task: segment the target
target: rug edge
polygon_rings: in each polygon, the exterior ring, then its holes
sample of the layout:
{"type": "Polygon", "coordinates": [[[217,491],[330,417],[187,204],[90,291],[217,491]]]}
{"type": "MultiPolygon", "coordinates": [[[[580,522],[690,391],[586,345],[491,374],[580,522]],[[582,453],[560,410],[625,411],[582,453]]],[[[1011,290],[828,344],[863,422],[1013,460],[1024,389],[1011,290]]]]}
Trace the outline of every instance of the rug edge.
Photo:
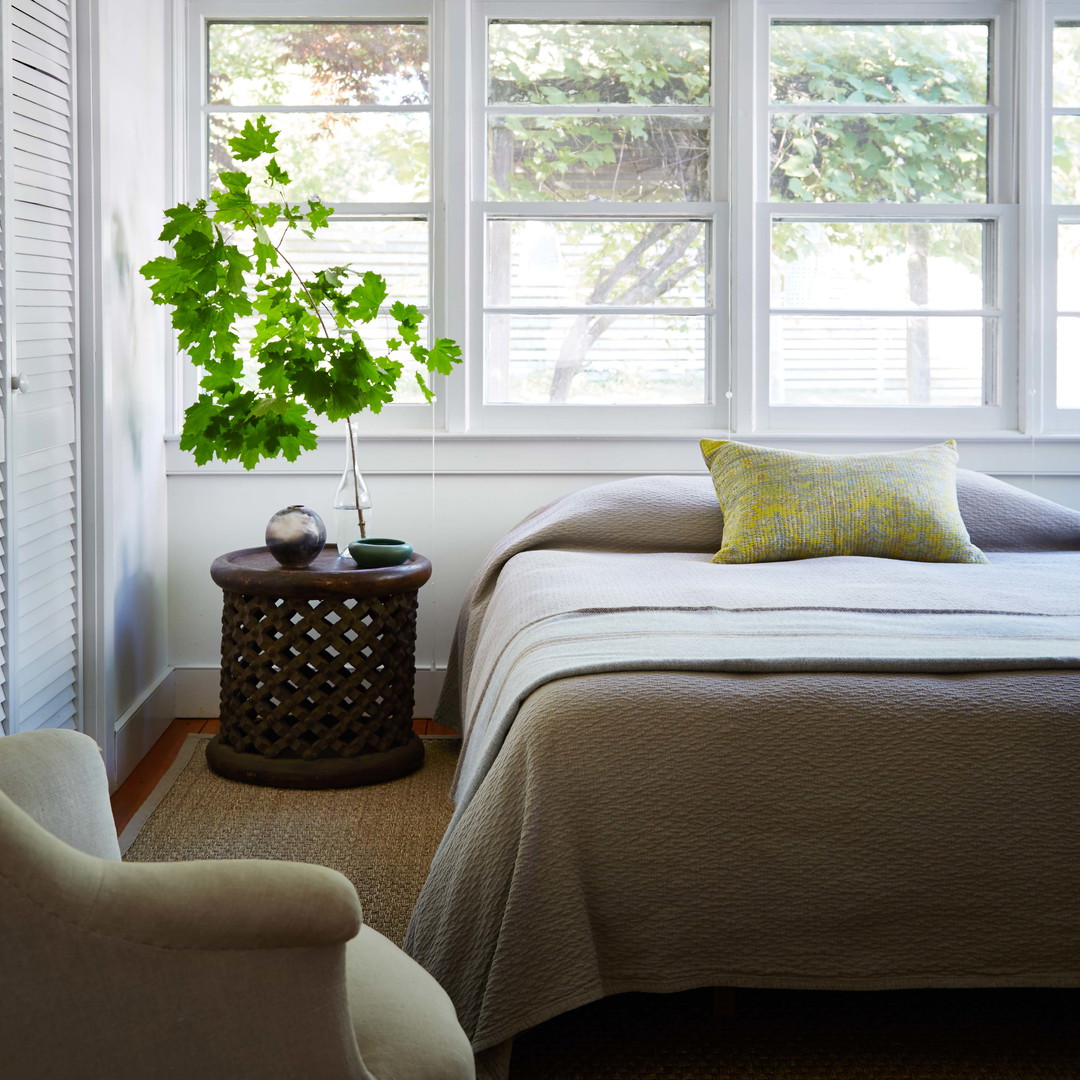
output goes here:
{"type": "Polygon", "coordinates": [[[203,733],[191,733],[186,736],[180,749],[172,763],[122,831],[118,838],[121,855],[125,855],[150,817],[170,790],[180,773],[187,765],[200,745],[211,739],[214,735],[203,733]]]}

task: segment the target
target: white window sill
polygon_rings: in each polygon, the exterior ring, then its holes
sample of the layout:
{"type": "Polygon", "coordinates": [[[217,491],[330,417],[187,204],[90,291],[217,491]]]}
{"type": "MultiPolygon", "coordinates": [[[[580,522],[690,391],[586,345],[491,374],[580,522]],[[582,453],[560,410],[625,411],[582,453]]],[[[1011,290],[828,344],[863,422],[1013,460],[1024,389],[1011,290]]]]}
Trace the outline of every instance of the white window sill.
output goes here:
{"type": "MultiPolygon", "coordinates": [[[[362,436],[362,472],[378,475],[579,475],[603,477],[652,474],[695,474],[705,471],[697,443],[701,437],[726,438],[726,431],[706,431],[605,434],[528,433],[510,434],[426,432],[382,433],[362,436]]],[[[827,453],[855,453],[896,450],[956,437],[962,466],[1002,476],[1080,476],[1080,434],[1046,434],[1033,437],[1004,430],[967,436],[942,433],[937,435],[885,436],[863,433],[784,433],[736,434],[733,438],[753,443],[827,453]]],[[[343,468],[344,437],[326,434],[316,449],[304,454],[294,463],[279,459],[259,464],[250,473],[237,463],[214,462],[199,468],[191,455],[180,450],[177,435],[166,438],[166,469],[169,476],[272,475],[334,475],[343,468]]]]}

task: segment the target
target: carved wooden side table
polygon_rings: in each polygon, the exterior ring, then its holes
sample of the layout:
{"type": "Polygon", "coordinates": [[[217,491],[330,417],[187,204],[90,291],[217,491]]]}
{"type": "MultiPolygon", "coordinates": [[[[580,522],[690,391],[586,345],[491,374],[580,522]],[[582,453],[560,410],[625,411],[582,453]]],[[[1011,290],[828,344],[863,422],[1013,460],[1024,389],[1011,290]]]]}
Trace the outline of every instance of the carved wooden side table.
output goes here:
{"type": "Polygon", "coordinates": [[[431,577],[430,561],[416,553],[400,566],[362,570],[330,544],[310,566],[299,570],[281,567],[264,547],[235,551],[214,560],[210,575],[223,591],[220,733],[207,745],[208,764],[218,774],[250,783],[293,788],[351,787],[391,780],[421,767],[424,747],[413,731],[417,590],[431,577]]]}

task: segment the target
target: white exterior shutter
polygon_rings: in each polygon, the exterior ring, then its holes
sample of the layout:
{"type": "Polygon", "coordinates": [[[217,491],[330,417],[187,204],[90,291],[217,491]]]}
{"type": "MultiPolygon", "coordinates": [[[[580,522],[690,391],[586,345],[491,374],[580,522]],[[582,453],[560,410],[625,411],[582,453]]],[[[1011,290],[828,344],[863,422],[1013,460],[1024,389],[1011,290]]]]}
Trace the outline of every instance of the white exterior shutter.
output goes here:
{"type": "Polygon", "coordinates": [[[23,386],[9,395],[10,453],[7,472],[8,574],[8,731],[76,726],[78,655],[78,508],[75,373],[76,316],[76,247],[72,13],[66,0],[3,0],[6,36],[3,149],[9,183],[6,236],[15,310],[9,312],[10,370],[23,386]]]}

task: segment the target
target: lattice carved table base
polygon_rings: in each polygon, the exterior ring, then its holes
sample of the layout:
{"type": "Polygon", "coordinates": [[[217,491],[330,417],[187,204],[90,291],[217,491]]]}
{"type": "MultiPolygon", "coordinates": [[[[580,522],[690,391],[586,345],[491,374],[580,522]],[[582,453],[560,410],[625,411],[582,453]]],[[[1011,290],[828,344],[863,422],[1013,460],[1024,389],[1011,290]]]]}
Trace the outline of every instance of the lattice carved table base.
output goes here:
{"type": "MultiPolygon", "coordinates": [[[[350,786],[390,779],[420,767],[424,748],[411,729],[414,697],[417,590],[362,596],[277,596],[225,590],[222,617],[221,726],[219,736],[208,746],[207,757],[215,771],[236,779],[279,786],[300,787],[350,786]]],[[[343,591],[339,574],[324,591],[343,591]]]]}

